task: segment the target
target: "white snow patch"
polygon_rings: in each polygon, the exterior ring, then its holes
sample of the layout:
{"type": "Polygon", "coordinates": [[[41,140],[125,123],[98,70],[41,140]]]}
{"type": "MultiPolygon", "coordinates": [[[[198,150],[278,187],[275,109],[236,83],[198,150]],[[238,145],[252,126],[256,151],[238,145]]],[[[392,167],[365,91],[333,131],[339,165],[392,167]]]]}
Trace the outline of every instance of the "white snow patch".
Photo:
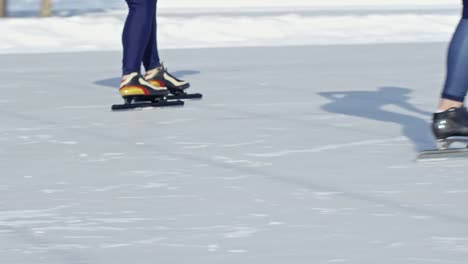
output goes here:
{"type": "MultiPolygon", "coordinates": [[[[278,5],[264,3],[264,9],[283,10],[281,13],[253,14],[249,11],[255,10],[255,5],[245,9],[239,8],[241,13],[234,15],[233,11],[208,14],[201,8],[197,9],[199,13],[187,15],[182,11],[178,14],[165,15],[163,11],[158,18],[160,48],[196,48],[307,45],[320,45],[409,42],[448,41],[459,18],[459,13],[429,13],[421,14],[416,11],[398,13],[386,13],[372,12],[364,14],[354,12],[332,13],[301,13],[297,10],[304,11],[299,6],[289,5],[289,8],[278,9],[278,5]]],[[[68,17],[32,18],[13,18],[0,20],[0,53],[21,53],[83,51],[121,50],[121,34],[126,15],[125,9],[100,13],[91,13],[68,17]]],[[[221,4],[223,9],[230,6],[221,4]]],[[[433,6],[434,11],[441,6],[433,6]]]]}
{"type": "Polygon", "coordinates": [[[433,217],[429,216],[419,215],[414,215],[416,216],[411,216],[412,219],[423,220],[431,219],[433,217]]]}
{"type": "Polygon", "coordinates": [[[107,244],[101,245],[101,248],[107,249],[114,248],[125,247],[132,246],[132,244],[130,243],[123,243],[119,244],[107,244]]]}
{"type": "Polygon", "coordinates": [[[214,156],[212,159],[216,161],[220,161],[227,164],[233,164],[240,165],[248,167],[258,167],[267,166],[271,165],[271,163],[259,162],[247,160],[238,160],[223,156],[214,156]]]}
{"type": "Polygon", "coordinates": [[[219,246],[215,244],[210,245],[208,247],[208,251],[210,252],[214,252],[218,250],[219,248],[219,246]]]}
{"type": "MultiPolygon", "coordinates": [[[[160,8],[165,9],[174,9],[176,10],[187,9],[228,8],[243,8],[262,7],[281,8],[293,6],[299,6],[305,8],[322,8],[326,7],[330,8],[334,7],[342,9],[344,5],[348,8],[384,7],[387,8],[408,7],[415,7],[422,8],[435,5],[446,6],[456,6],[457,2],[442,0],[415,0],[411,1],[403,0],[355,0],[351,1],[347,0],[291,0],[287,1],[277,0],[225,0],[221,1],[217,0],[199,0],[195,2],[191,0],[172,0],[170,1],[162,1],[158,3],[160,8]]],[[[106,0],[93,1],[71,0],[54,0],[54,7],[59,10],[99,8],[121,8],[125,7],[124,1],[106,0]]],[[[36,10],[38,7],[39,0],[15,0],[10,3],[12,10],[36,10]]]]}
{"type": "Polygon", "coordinates": [[[254,234],[258,232],[259,232],[259,230],[254,228],[244,227],[240,227],[234,229],[238,229],[232,232],[226,233],[225,232],[224,237],[229,238],[238,238],[249,237],[254,234]]]}
{"type": "Polygon", "coordinates": [[[239,249],[236,249],[232,250],[228,250],[228,252],[233,253],[247,253],[248,251],[247,250],[239,249]]]}
{"type": "Polygon", "coordinates": [[[343,263],[349,261],[346,259],[332,259],[327,261],[330,263],[343,263]]]}
{"type": "Polygon", "coordinates": [[[379,213],[373,213],[369,215],[372,215],[370,216],[383,217],[391,217],[396,216],[395,214],[391,214],[379,213]]]}
{"type": "Polygon", "coordinates": [[[273,221],[271,222],[269,222],[268,225],[273,226],[284,225],[284,223],[283,222],[273,221]]]}
{"type": "Polygon", "coordinates": [[[461,190],[454,190],[446,191],[447,194],[455,194],[464,193],[468,193],[468,189],[465,189],[461,190]]]}
{"type": "Polygon", "coordinates": [[[40,191],[43,193],[48,194],[52,194],[57,193],[64,192],[64,190],[48,189],[44,189],[40,191]]]}
{"type": "Polygon", "coordinates": [[[266,217],[270,217],[269,216],[268,214],[258,213],[251,213],[253,214],[249,214],[249,216],[262,218],[266,217]]]}
{"type": "Polygon", "coordinates": [[[398,248],[402,247],[406,245],[406,243],[402,242],[395,242],[390,244],[386,247],[391,248],[398,248]]]}

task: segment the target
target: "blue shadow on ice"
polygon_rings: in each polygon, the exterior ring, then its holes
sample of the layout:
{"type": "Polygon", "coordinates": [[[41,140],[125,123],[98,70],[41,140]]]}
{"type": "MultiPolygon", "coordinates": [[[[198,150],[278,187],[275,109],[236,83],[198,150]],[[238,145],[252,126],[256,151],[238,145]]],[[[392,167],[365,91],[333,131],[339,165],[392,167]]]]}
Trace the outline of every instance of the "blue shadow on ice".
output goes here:
{"type": "MultiPolygon", "coordinates": [[[[121,77],[115,77],[117,78],[112,78],[101,80],[95,81],[94,84],[101,86],[109,87],[114,88],[119,88],[121,79],[121,77]]],[[[187,76],[200,74],[200,71],[192,70],[179,70],[181,71],[177,71],[171,72],[175,77],[183,79],[187,76]]]]}
{"type": "Polygon", "coordinates": [[[435,144],[430,129],[430,123],[425,119],[412,115],[405,114],[397,112],[393,112],[383,109],[384,106],[392,105],[400,108],[406,111],[419,115],[429,116],[433,114],[422,110],[416,107],[409,102],[411,90],[407,88],[393,87],[382,87],[374,91],[351,91],[329,92],[320,92],[319,95],[332,101],[320,107],[326,111],[332,113],[364,118],[384,122],[391,122],[402,126],[403,134],[412,141],[417,151],[434,148],[435,144]]]}

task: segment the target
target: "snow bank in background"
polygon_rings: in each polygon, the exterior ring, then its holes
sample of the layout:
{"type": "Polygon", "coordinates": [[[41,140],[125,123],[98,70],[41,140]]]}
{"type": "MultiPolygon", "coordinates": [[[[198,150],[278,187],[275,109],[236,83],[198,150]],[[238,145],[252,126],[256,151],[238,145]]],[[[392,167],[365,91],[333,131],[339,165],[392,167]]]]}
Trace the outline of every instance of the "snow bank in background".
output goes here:
{"type": "Polygon", "coordinates": [[[384,10],[397,9],[411,9],[415,10],[426,9],[436,9],[451,7],[456,7],[461,5],[461,1],[455,0],[414,0],[410,1],[406,0],[286,0],[220,0],[172,0],[168,1],[158,1],[159,8],[173,10],[196,10],[205,12],[211,10],[254,10],[306,10],[333,10],[340,9],[355,10],[378,9],[384,10]]]}
{"type": "MultiPolygon", "coordinates": [[[[447,41],[453,31],[459,15],[455,13],[436,14],[397,13],[358,15],[329,15],[285,14],[257,15],[181,15],[159,16],[160,48],[180,48],[260,46],[348,44],[406,42],[447,41]]],[[[43,19],[35,18],[17,18],[0,20],[0,53],[58,52],[92,50],[119,50],[122,27],[125,16],[125,11],[113,11],[99,14],[90,14],[68,17],[55,17],[43,19]]]]}
{"type": "MultiPolygon", "coordinates": [[[[195,0],[158,0],[159,7],[164,9],[189,10],[198,9],[204,12],[209,9],[227,8],[225,9],[240,8],[284,8],[295,7],[299,9],[308,8],[319,9],[330,8],[375,8],[380,8],[384,9],[391,8],[419,8],[439,6],[459,6],[461,1],[453,0],[414,0],[410,1],[406,0],[315,0],[290,0],[286,1],[282,0],[195,0]]],[[[61,10],[74,9],[89,9],[100,8],[104,9],[125,7],[125,0],[95,0],[91,1],[75,0],[54,0],[54,8],[61,10]]],[[[40,0],[16,0],[9,3],[12,10],[36,10],[40,4],[40,0]]]]}

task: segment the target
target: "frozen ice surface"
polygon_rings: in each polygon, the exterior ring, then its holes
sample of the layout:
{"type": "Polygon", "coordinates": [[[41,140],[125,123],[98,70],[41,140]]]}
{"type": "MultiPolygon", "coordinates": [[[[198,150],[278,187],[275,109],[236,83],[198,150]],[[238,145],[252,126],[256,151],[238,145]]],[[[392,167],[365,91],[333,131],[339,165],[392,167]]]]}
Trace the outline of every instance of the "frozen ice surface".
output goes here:
{"type": "Polygon", "coordinates": [[[121,102],[117,90],[121,53],[111,52],[0,56],[1,91],[0,106],[0,264],[37,264],[220,263],[315,263],[390,264],[465,263],[468,256],[468,182],[466,161],[416,163],[417,150],[434,147],[429,128],[430,111],[434,110],[444,75],[445,43],[342,46],[164,50],[162,55],[173,73],[192,82],[192,91],[205,94],[203,101],[189,101],[184,108],[152,109],[112,113],[109,106],[121,102]]]}

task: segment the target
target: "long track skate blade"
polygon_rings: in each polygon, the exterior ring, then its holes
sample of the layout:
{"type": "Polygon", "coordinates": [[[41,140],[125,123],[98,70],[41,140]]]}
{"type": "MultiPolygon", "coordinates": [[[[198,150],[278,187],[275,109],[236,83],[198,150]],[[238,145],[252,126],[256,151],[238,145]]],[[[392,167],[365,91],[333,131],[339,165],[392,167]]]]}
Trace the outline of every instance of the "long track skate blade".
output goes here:
{"type": "Polygon", "coordinates": [[[420,153],[417,159],[417,161],[439,161],[455,159],[468,159],[468,148],[451,148],[453,149],[437,150],[432,150],[424,151],[420,153]]]}
{"type": "Polygon", "coordinates": [[[192,99],[202,99],[203,97],[203,95],[199,93],[195,93],[193,94],[180,94],[170,95],[165,98],[168,100],[175,100],[192,99]]]}
{"type": "Polygon", "coordinates": [[[161,101],[157,102],[144,102],[130,103],[118,105],[113,105],[112,108],[113,111],[124,110],[128,110],[140,108],[151,107],[160,107],[179,106],[183,106],[185,102],[181,101],[161,101]]]}

